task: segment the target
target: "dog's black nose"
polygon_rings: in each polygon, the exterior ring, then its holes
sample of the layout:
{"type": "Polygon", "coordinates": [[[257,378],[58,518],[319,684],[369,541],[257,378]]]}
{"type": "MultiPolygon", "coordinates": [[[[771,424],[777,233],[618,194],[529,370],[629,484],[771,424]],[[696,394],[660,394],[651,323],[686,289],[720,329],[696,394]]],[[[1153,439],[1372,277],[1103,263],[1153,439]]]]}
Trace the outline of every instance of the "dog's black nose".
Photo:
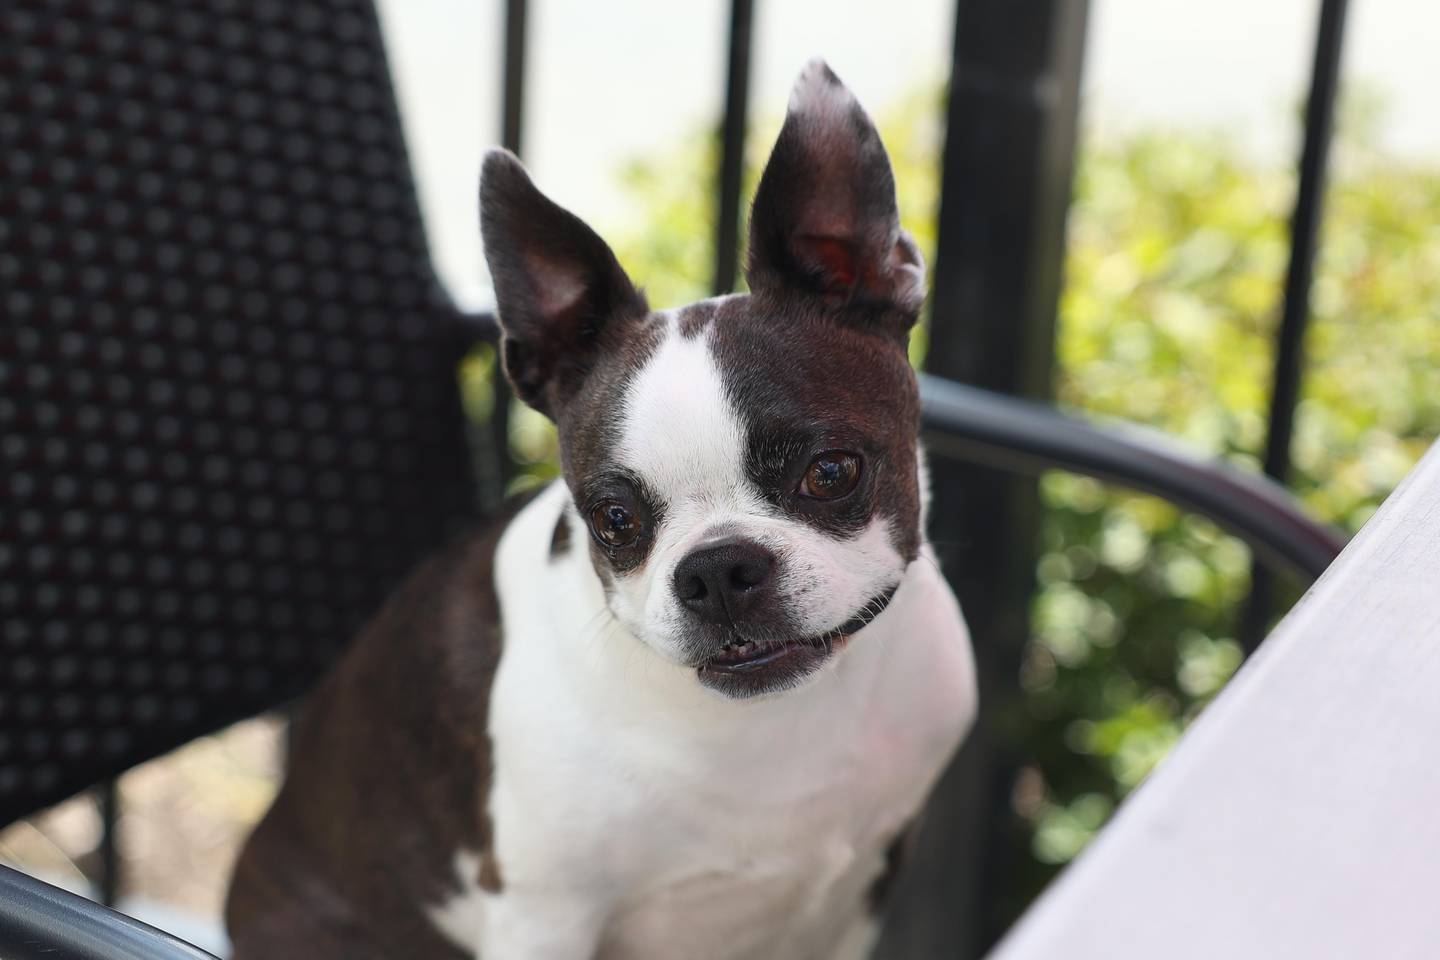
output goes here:
{"type": "Polygon", "coordinates": [[[770,551],[753,541],[733,539],[716,543],[694,550],[677,565],[673,581],[675,593],[681,604],[702,620],[719,624],[732,624],[744,621],[760,613],[772,596],[772,573],[775,557],[770,551]]]}

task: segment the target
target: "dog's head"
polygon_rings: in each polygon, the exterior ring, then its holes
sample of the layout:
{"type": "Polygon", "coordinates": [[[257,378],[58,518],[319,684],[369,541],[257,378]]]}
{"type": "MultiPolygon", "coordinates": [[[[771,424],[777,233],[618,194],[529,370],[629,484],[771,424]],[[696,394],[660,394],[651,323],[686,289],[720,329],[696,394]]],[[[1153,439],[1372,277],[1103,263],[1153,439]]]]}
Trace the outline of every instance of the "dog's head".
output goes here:
{"type": "Polygon", "coordinates": [[[876,130],[861,106],[825,64],[816,61],[803,72],[753,203],[746,276],[752,293],[703,301],[677,310],[652,311],[599,235],[537,191],[514,156],[496,150],[485,158],[481,191],[483,238],[498,298],[504,366],[518,394],[558,424],[564,474],[612,613],[636,636],[673,662],[696,669],[701,683],[738,698],[796,685],[883,611],[921,545],[921,482],[917,444],[919,405],[905,346],[925,295],[923,262],[913,240],[899,228],[892,169],[876,130]]]}

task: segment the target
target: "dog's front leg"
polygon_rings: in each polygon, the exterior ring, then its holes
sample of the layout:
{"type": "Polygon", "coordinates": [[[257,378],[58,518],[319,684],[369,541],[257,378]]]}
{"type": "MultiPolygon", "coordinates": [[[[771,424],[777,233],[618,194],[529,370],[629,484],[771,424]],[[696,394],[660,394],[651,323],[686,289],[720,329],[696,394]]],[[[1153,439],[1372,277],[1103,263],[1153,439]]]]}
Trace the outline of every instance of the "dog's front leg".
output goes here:
{"type": "Polygon", "coordinates": [[[591,960],[596,954],[608,908],[591,897],[551,890],[537,891],[517,890],[508,887],[499,893],[485,896],[484,917],[478,953],[479,960],[591,960]]]}

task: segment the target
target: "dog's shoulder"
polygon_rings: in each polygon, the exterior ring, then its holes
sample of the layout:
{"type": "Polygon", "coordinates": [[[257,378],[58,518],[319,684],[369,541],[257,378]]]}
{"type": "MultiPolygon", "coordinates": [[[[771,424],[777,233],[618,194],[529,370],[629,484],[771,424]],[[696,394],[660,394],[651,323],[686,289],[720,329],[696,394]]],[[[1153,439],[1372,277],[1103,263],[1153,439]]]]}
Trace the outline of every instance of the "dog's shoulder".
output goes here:
{"type": "MultiPolygon", "coordinates": [[[[423,913],[424,904],[446,900],[459,882],[453,867],[456,849],[489,850],[490,828],[485,810],[492,768],[487,719],[490,691],[503,644],[494,573],[497,546],[507,526],[533,497],[515,497],[485,526],[455,538],[408,577],[303,704],[293,729],[285,782],[275,802],[241,854],[227,905],[227,922],[241,958],[255,941],[310,945],[306,957],[353,956],[337,945],[351,939],[399,945],[427,956],[447,956],[454,950],[423,913]]],[[[495,886],[499,877],[485,875],[483,862],[480,883],[495,886]]]]}

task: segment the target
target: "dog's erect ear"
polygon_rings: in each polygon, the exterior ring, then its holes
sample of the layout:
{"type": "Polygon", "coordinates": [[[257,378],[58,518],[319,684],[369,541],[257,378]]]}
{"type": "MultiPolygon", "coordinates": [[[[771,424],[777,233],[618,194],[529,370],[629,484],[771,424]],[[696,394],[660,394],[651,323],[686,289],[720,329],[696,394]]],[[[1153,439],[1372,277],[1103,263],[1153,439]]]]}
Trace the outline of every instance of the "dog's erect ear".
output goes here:
{"type": "Polygon", "coordinates": [[[486,257],[495,287],[502,338],[501,350],[505,370],[521,399],[552,418],[580,386],[599,351],[620,341],[630,325],[649,314],[644,297],[632,284],[606,243],[580,219],[551,201],[535,187],[518,159],[505,150],[490,150],[484,160],[480,185],[481,225],[486,257]]]}
{"type": "Polygon", "coordinates": [[[925,295],[924,262],[913,239],[899,227],[893,173],[885,150],[872,121],[849,90],[821,59],[808,63],[793,90],[784,124],[758,187],[752,210],[746,276],[752,290],[783,286],[802,289],[838,302],[869,304],[898,314],[906,329],[916,319],[925,295]]]}

